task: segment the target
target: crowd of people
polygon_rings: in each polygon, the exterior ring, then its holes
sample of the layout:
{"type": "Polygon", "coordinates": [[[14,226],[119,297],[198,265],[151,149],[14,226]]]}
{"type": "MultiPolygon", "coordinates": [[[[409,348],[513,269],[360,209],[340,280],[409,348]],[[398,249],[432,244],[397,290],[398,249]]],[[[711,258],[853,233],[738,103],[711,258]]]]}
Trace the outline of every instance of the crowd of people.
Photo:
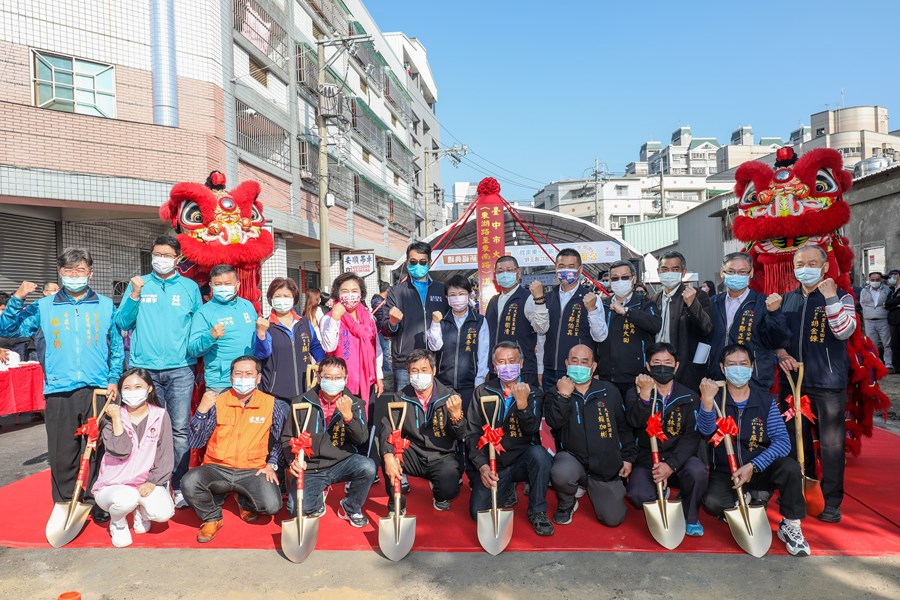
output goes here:
{"type": "MultiPolygon", "coordinates": [[[[492,486],[506,508],[518,503],[516,483],[526,482],[528,518],[537,536],[552,536],[555,527],[571,524],[585,494],[598,521],[613,528],[626,519],[626,500],[638,507],[656,498],[658,482],[681,497],[688,536],[703,536],[701,507],[715,519],[736,505],[738,486],[749,492],[751,504],[766,504],[774,491],[780,493],[778,535],[792,556],[812,553],[800,527],[806,512],[792,428],[781,416],[790,387],[784,379],[802,360],[819,442],[825,509],[819,520],[840,522],[844,485],[844,411],[848,371],[847,340],[858,325],[854,299],[829,279],[827,256],[818,246],[805,246],[793,256],[797,288],[786,295],[762,295],[749,287],[755,267],[749,254],[729,253],[721,263],[722,293],[709,281],[697,288],[684,281],[689,265],[678,251],[662,254],[659,265],[660,290],[651,296],[630,261],[614,262],[602,276],[603,293],[584,284],[582,257],[573,249],[561,249],[555,261],[556,286],[522,285],[523,271],[512,256],[498,258],[493,276],[497,290],[482,314],[474,309],[472,283],[460,275],[443,282],[430,277],[431,246],[421,241],[407,247],[405,277],[368,298],[365,282],[352,272],[337,276],[328,295],[307,289],[302,307],[299,286],[290,278],[275,278],[265,293],[271,312],[261,317],[241,295],[236,268],[221,264],[210,271],[210,300],[204,303],[198,285],[177,271],[179,241],[166,235],[153,241],[152,272],[132,279],[119,305],[90,288],[95,266],[88,251],[68,249],[58,259],[61,289],[47,284],[37,300],[37,285],[25,280],[12,295],[0,298],[0,336],[23,347],[32,339],[45,372],[46,425],[53,501],[69,502],[78,470],[81,441],[72,434],[91,415],[92,391],[101,387],[114,399],[101,430],[103,453],[92,465],[91,484],[85,494],[97,522],[109,521],[112,544],[121,548],[179,509],[191,508],[203,522],[196,540],[209,543],[223,525],[222,502],[234,492],[244,522],[280,512],[285,494],[290,515],[323,516],[325,493],[336,484],[345,484],[337,515],[356,528],[369,523],[362,510],[372,486],[382,477],[391,511],[404,512],[409,476],[428,480],[435,511],[446,511],[467,484],[471,517],[490,507],[492,486]],[[733,474],[718,435],[717,409],[736,422],[737,469],[733,474]],[[291,406],[298,401],[311,405],[309,422],[294,420],[291,406]],[[386,412],[388,399],[407,403],[401,422],[386,412]],[[650,438],[654,423],[661,430],[659,460],[653,460],[650,438]],[[498,397],[495,423],[481,408],[485,397],[498,397]],[[305,494],[299,507],[292,482],[305,471],[305,494]],[[498,449],[496,473],[489,467],[487,440],[498,449]],[[200,375],[206,390],[192,414],[192,402],[200,375]],[[547,494],[557,494],[556,512],[548,516],[547,494]],[[202,451],[201,464],[189,469],[192,449],[202,451]],[[395,507],[392,489],[399,480],[404,493],[395,507]],[[302,460],[295,451],[298,438],[309,444],[302,460]],[[131,341],[125,370],[123,334],[131,341]],[[316,380],[309,386],[308,366],[316,365],[316,380]],[[385,373],[392,374],[393,390],[385,390],[385,373]],[[541,429],[548,428],[553,444],[545,444],[541,429]]],[[[900,272],[870,274],[868,286],[858,292],[867,334],[884,346],[884,363],[892,369],[891,339],[900,318],[900,272]]],[[[809,432],[806,461],[816,460],[809,432]]]]}

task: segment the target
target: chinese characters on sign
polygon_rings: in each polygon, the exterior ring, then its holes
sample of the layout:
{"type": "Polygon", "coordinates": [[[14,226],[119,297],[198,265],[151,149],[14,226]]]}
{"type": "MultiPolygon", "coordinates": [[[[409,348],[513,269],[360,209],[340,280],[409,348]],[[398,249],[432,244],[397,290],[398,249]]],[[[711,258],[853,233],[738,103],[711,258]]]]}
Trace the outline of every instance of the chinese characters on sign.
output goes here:
{"type": "Polygon", "coordinates": [[[480,306],[482,315],[487,307],[489,301],[497,292],[493,280],[494,262],[505,254],[504,212],[499,195],[486,195],[479,198],[476,210],[477,256],[478,279],[480,298],[480,306]]]}
{"type": "Polygon", "coordinates": [[[351,272],[363,278],[375,272],[376,263],[374,253],[367,253],[363,254],[342,254],[342,272],[351,272]]]}

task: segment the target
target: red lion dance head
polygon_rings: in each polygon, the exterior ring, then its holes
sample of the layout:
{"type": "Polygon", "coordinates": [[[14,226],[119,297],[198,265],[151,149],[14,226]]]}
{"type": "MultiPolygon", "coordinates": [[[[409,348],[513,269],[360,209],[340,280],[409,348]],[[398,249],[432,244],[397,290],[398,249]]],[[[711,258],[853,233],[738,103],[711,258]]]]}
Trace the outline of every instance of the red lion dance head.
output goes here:
{"type": "MultiPolygon", "coordinates": [[[[824,148],[812,150],[798,159],[791,147],[778,149],[774,169],[761,162],[748,162],[741,165],[735,174],[739,214],[735,219],[733,229],[735,237],[746,244],[748,251],[757,265],[751,287],[765,294],[785,294],[799,286],[793,274],[793,254],[806,245],[817,245],[827,251],[829,266],[827,275],[846,293],[853,294],[850,276],[854,256],[846,239],[839,230],[850,221],[850,210],[842,195],[853,185],[850,173],[844,169],[841,155],[833,149],[824,148]]],[[[887,374],[870,340],[864,337],[859,323],[847,346],[851,365],[847,429],[848,433],[847,450],[858,455],[861,435],[871,435],[874,410],[886,411],[889,401],[876,382],[887,374]]]]}
{"type": "Polygon", "coordinates": [[[244,181],[228,192],[225,188],[225,175],[218,171],[212,171],[205,185],[184,181],[173,186],[169,201],[160,208],[161,218],[172,223],[182,248],[182,259],[177,266],[180,272],[196,281],[201,287],[209,283],[209,269],[218,264],[228,264],[237,268],[240,278],[240,295],[252,302],[260,310],[260,264],[274,252],[274,241],[270,232],[263,228],[265,221],[261,204],[257,199],[260,193],[260,185],[254,181],[244,181]]]}

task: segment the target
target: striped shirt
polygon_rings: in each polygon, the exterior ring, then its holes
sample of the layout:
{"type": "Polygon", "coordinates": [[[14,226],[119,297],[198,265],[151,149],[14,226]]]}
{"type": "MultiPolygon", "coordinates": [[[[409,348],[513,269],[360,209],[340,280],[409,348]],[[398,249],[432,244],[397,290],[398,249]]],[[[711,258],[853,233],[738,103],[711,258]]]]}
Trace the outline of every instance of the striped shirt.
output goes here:
{"type": "Polygon", "coordinates": [[[857,323],[854,298],[849,294],[845,294],[839,298],[835,297],[827,298],[825,309],[829,327],[835,337],[839,340],[847,340],[853,333],[856,329],[857,323]]]}
{"type": "MultiPolygon", "coordinates": [[[[788,456],[791,448],[791,442],[787,429],[776,404],[773,399],[766,420],[766,432],[770,441],[769,446],[751,461],[759,471],[763,471],[767,468],[777,459],[788,456]]],[[[716,412],[707,410],[701,405],[697,420],[698,429],[702,435],[712,435],[716,430],[716,412]]],[[[747,402],[735,402],[735,406],[741,411],[747,402]]]]}

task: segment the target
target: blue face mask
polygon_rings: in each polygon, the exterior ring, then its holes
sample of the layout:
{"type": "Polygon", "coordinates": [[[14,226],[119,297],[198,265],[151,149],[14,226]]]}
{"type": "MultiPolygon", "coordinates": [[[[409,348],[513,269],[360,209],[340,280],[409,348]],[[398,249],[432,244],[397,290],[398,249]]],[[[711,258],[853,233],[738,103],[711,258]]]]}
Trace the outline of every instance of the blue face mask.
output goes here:
{"type": "Polygon", "coordinates": [[[507,289],[511,288],[515,286],[518,280],[518,276],[516,272],[504,272],[496,274],[496,278],[498,285],[502,288],[507,289]]]}
{"type": "Polygon", "coordinates": [[[750,278],[749,275],[725,274],[724,281],[725,285],[729,290],[736,291],[740,291],[748,287],[750,278]]]}
{"type": "Polygon", "coordinates": [[[88,284],[89,278],[86,276],[82,276],[72,277],[62,276],[61,279],[63,287],[68,291],[74,293],[81,292],[88,284]]]}
{"type": "Polygon", "coordinates": [[[682,274],[677,272],[665,272],[659,274],[660,283],[667,289],[672,289],[678,286],[682,279],[682,274]]]}
{"type": "Polygon", "coordinates": [[[803,285],[810,286],[817,284],[822,278],[822,268],[806,267],[801,268],[795,268],[794,273],[797,280],[803,285]]]}
{"type": "Polygon", "coordinates": [[[418,264],[414,265],[407,265],[408,272],[412,278],[417,279],[421,279],[427,276],[429,269],[429,265],[423,265],[418,264]]]}
{"type": "Polygon", "coordinates": [[[251,377],[249,378],[241,378],[235,377],[232,381],[232,387],[234,391],[241,395],[249,394],[251,392],[256,388],[256,378],[251,377]]]}
{"type": "Polygon", "coordinates": [[[750,381],[752,374],[752,368],[744,366],[727,366],[724,370],[727,381],[737,387],[744,387],[750,381]]]}
{"type": "Polygon", "coordinates": [[[592,375],[590,367],[579,365],[571,365],[567,367],[567,375],[571,380],[577,384],[583,384],[588,382],[592,375]]]}
{"type": "Polygon", "coordinates": [[[230,301],[236,296],[236,286],[226,285],[212,287],[213,297],[219,301],[225,303],[230,301]]]}
{"type": "Polygon", "coordinates": [[[332,380],[330,379],[322,379],[320,382],[320,388],[327,396],[335,396],[339,394],[344,390],[346,383],[345,379],[332,380]]]}
{"type": "Polygon", "coordinates": [[[557,279],[561,282],[570,285],[576,282],[578,278],[578,269],[557,269],[557,279]]]}

